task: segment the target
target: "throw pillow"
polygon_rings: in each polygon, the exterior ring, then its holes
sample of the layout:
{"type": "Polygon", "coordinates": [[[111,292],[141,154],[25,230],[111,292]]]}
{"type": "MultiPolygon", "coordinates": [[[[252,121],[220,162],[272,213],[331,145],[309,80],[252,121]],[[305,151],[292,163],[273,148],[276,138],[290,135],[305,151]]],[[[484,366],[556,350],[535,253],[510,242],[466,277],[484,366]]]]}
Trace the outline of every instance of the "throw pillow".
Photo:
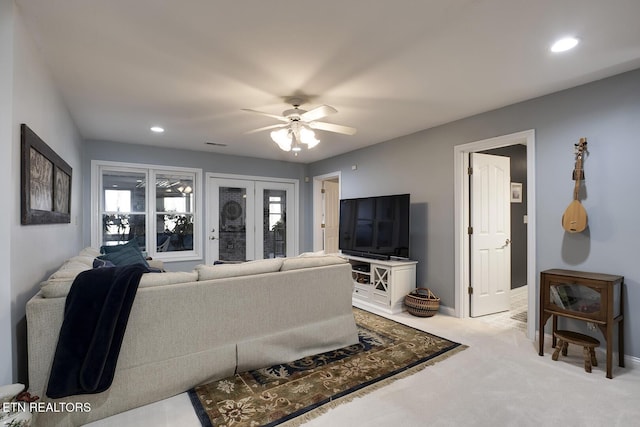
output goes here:
{"type": "Polygon", "coordinates": [[[127,243],[119,245],[105,245],[101,246],[100,251],[103,254],[107,254],[120,251],[120,250],[128,248],[134,248],[139,251],[140,251],[140,249],[136,239],[132,239],[127,242],[127,243]]]}
{"type": "Polygon", "coordinates": [[[99,259],[112,262],[116,266],[128,265],[135,264],[142,264],[148,268],[148,264],[139,249],[135,248],[131,246],[125,247],[127,245],[121,245],[123,247],[118,250],[119,251],[107,253],[97,258],[99,259]]]}

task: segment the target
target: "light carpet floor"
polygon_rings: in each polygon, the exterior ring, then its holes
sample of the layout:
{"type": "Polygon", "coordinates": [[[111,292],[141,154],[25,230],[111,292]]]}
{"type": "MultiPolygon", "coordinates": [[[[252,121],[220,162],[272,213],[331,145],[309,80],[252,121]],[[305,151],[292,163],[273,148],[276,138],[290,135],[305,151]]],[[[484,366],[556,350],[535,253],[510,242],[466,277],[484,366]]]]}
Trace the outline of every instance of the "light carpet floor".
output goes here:
{"type": "MultiPolygon", "coordinates": [[[[536,427],[556,425],[566,426],[634,426],[640,419],[640,367],[629,360],[626,368],[614,367],[612,380],[605,377],[605,360],[603,352],[597,351],[599,364],[590,375],[583,370],[582,350],[570,345],[569,355],[555,362],[551,360],[550,337],[546,344],[544,357],[538,356],[537,344],[529,340],[520,329],[492,325],[480,319],[460,319],[439,314],[430,318],[418,318],[402,312],[389,318],[469,346],[466,350],[431,367],[331,410],[304,425],[309,427],[466,426],[499,426],[536,427]]],[[[186,393],[175,397],[89,424],[93,427],[165,426],[200,427],[186,393]]]]}

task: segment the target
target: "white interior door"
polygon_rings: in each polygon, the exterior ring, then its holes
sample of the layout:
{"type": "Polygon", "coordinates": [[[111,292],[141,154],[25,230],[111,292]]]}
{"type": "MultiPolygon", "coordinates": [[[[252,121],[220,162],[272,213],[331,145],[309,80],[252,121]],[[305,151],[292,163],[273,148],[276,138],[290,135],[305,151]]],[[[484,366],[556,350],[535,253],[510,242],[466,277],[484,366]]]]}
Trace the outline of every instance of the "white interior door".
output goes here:
{"type": "Polygon", "coordinates": [[[470,225],[472,229],[470,236],[471,259],[470,272],[472,291],[470,297],[470,316],[475,317],[509,310],[511,282],[510,209],[510,159],[506,157],[476,153],[471,153],[472,172],[470,182],[470,225]]]}
{"type": "Polygon", "coordinates": [[[209,183],[209,203],[208,234],[207,239],[209,247],[207,261],[210,265],[214,260],[230,261],[241,261],[255,259],[255,181],[221,178],[210,178],[209,183]]]}
{"type": "Polygon", "coordinates": [[[325,253],[337,253],[339,249],[338,239],[339,235],[339,201],[340,197],[339,192],[339,185],[338,181],[327,180],[323,182],[324,195],[323,200],[324,206],[323,210],[324,228],[324,249],[325,253]]]}

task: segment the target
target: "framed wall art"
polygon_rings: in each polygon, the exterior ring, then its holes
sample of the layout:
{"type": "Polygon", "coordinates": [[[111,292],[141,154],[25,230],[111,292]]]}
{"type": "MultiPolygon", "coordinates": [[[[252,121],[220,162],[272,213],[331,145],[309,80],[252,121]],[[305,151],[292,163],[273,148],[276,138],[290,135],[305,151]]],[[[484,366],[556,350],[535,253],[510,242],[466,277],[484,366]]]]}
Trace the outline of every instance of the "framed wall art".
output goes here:
{"type": "Polygon", "coordinates": [[[511,202],[514,203],[522,203],[522,183],[516,183],[512,182],[511,185],[511,202]]]}
{"type": "Polygon", "coordinates": [[[70,223],[71,201],[72,168],[60,157],[25,124],[21,124],[21,221],[22,225],[37,224],[70,223]]]}

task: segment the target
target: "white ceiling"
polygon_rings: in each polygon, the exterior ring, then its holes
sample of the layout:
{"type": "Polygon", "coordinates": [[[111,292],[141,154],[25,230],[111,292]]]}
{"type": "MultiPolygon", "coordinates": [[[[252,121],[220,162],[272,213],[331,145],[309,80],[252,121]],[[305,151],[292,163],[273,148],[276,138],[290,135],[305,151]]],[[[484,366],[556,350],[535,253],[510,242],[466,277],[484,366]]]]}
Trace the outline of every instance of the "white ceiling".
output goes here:
{"type": "Polygon", "coordinates": [[[15,0],[19,11],[42,54],[83,138],[98,139],[302,162],[312,162],[516,102],[547,94],[640,67],[640,0],[331,0],[313,1],[297,0],[164,0],[15,0]],[[349,136],[317,131],[322,142],[312,150],[305,150],[297,158],[278,149],[267,132],[245,135],[247,130],[278,123],[273,119],[241,111],[244,107],[279,115],[288,107],[284,99],[298,93],[310,98],[306,110],[327,103],[339,112],[323,120],[358,128],[357,135],[349,136]],[[581,38],[578,48],[564,54],[552,54],[548,48],[556,38],[570,34],[581,38]],[[163,135],[152,134],[148,127],[159,124],[167,130],[163,135]],[[206,141],[227,144],[225,148],[205,145],[206,141]]]}

